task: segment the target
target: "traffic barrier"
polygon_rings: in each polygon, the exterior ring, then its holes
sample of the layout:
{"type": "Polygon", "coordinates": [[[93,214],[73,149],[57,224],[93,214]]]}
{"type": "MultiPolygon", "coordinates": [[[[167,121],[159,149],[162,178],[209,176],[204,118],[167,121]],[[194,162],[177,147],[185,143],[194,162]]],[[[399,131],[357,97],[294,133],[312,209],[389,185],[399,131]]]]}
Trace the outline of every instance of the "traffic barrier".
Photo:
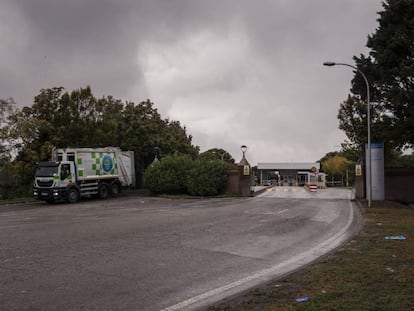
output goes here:
{"type": "Polygon", "coordinates": [[[312,192],[317,192],[318,186],[315,184],[309,184],[308,187],[309,187],[309,191],[312,192]]]}

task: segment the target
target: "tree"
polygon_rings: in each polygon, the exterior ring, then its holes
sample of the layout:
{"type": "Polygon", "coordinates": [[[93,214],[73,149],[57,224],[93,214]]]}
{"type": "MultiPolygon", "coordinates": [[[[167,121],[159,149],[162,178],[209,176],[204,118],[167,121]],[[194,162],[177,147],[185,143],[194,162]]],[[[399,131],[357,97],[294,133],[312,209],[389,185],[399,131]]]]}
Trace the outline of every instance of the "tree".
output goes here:
{"type": "Polygon", "coordinates": [[[8,126],[9,124],[8,117],[13,113],[15,104],[12,98],[6,100],[0,99],[0,167],[5,164],[9,162],[11,156],[11,152],[13,148],[13,143],[10,139],[8,133],[8,126]]]}
{"type": "Polygon", "coordinates": [[[342,182],[343,184],[344,176],[346,176],[350,177],[348,173],[351,168],[351,172],[355,164],[348,160],[344,157],[338,154],[335,154],[322,162],[322,168],[324,172],[331,176],[331,180],[335,182],[335,176],[340,176],[342,182]]]}
{"type": "Polygon", "coordinates": [[[389,167],[399,168],[410,167],[414,167],[414,153],[410,153],[412,154],[401,154],[395,157],[391,163],[390,162],[389,167]]]}
{"type": "Polygon", "coordinates": [[[323,157],[318,161],[317,162],[321,163],[321,164],[328,160],[329,159],[340,154],[340,152],[336,151],[331,151],[333,152],[329,152],[323,157]]]}
{"type": "MultiPolygon", "coordinates": [[[[339,128],[345,132],[353,147],[356,147],[362,151],[365,147],[365,143],[367,142],[367,103],[356,96],[348,96],[347,100],[341,103],[338,117],[340,121],[339,128]]],[[[395,134],[391,131],[385,130],[391,126],[391,122],[390,117],[381,112],[378,105],[372,105],[373,108],[371,114],[371,124],[370,129],[372,142],[384,142],[385,158],[388,162],[392,158],[394,154],[393,150],[397,149],[397,144],[394,137],[395,134]]],[[[364,158],[362,152],[359,158],[364,158]]],[[[350,142],[344,142],[345,146],[350,142]]]]}
{"type": "Polygon", "coordinates": [[[328,152],[325,156],[321,158],[318,162],[321,163],[321,167],[322,171],[328,174],[328,180],[334,181],[340,179],[342,184],[344,184],[344,180],[346,180],[348,184],[353,184],[355,179],[355,164],[360,161],[359,154],[359,150],[355,149],[353,146],[348,143],[344,143],[341,150],[339,151],[328,152]]]}
{"type": "Polygon", "coordinates": [[[389,111],[392,115],[391,120],[391,127],[395,133],[396,145],[400,147],[406,144],[413,145],[414,141],[414,41],[414,2],[411,0],[390,0],[383,3],[384,11],[379,12],[380,18],[378,19],[380,26],[374,34],[368,38],[367,47],[371,49],[370,55],[373,61],[373,67],[375,74],[374,87],[385,110],[389,111]]]}
{"type": "MultiPolygon", "coordinates": [[[[354,58],[356,65],[367,77],[370,84],[372,120],[372,141],[384,142],[386,155],[385,156],[386,162],[392,161],[392,150],[400,150],[401,148],[413,146],[414,142],[414,79],[413,75],[414,69],[414,0],[389,0],[383,2],[383,11],[379,12],[379,26],[375,32],[368,37],[367,46],[370,50],[369,56],[361,55],[354,58]]],[[[344,130],[351,143],[362,146],[366,141],[366,106],[366,85],[360,74],[356,72],[352,82],[351,95],[341,105],[338,116],[340,123],[340,128],[344,130]]]]}
{"type": "Polygon", "coordinates": [[[354,163],[361,163],[363,155],[362,153],[361,155],[361,145],[354,144],[347,140],[345,140],[345,141],[341,143],[341,149],[340,154],[346,158],[350,161],[354,163]]]}
{"type": "Polygon", "coordinates": [[[213,148],[204,152],[199,155],[200,159],[210,160],[214,160],[214,159],[218,160],[222,160],[224,162],[232,164],[236,161],[234,159],[230,154],[230,153],[223,149],[219,148],[213,148]]]}
{"type": "Polygon", "coordinates": [[[5,117],[8,107],[4,101],[0,105],[1,136],[2,142],[6,138],[14,142],[15,146],[21,147],[13,164],[20,183],[27,185],[31,184],[36,161],[46,160],[50,159],[53,148],[76,147],[95,147],[118,146],[125,150],[133,150],[135,154],[135,167],[137,174],[137,182],[139,186],[144,169],[153,161],[156,148],[160,149],[164,157],[170,154],[186,154],[193,158],[198,155],[198,146],[192,146],[192,136],[188,135],[185,128],[177,121],[163,120],[152,102],[147,100],[137,104],[130,102],[125,103],[110,96],[105,96],[99,99],[94,96],[89,85],[88,87],[66,92],[62,86],[40,90],[39,94],[34,99],[33,105],[12,111],[5,117]]]}
{"type": "Polygon", "coordinates": [[[165,127],[163,133],[163,137],[160,142],[160,147],[163,151],[163,153],[173,154],[176,153],[183,154],[187,154],[194,158],[198,156],[199,152],[199,146],[195,147],[191,145],[192,139],[192,135],[188,135],[186,127],[181,125],[179,121],[172,121],[166,118],[165,123],[165,127]]]}

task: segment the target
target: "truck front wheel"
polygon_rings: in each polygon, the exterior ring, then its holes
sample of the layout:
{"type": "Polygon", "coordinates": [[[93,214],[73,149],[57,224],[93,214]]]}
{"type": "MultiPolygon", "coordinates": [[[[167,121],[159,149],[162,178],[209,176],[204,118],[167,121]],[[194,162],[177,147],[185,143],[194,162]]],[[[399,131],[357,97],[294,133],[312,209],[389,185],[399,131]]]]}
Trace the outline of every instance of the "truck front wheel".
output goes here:
{"type": "Polygon", "coordinates": [[[77,190],[73,188],[72,188],[68,190],[67,195],[67,199],[68,203],[76,203],[79,199],[79,194],[77,190]]]}

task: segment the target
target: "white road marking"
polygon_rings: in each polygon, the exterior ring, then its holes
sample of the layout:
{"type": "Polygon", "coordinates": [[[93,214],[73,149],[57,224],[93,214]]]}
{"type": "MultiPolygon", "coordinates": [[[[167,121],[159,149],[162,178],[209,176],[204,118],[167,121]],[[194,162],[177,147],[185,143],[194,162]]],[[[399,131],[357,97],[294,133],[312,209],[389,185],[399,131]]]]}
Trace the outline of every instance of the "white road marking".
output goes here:
{"type": "Polygon", "coordinates": [[[280,211],[279,210],[278,214],[281,214],[289,210],[287,209],[285,209],[280,211]]]}

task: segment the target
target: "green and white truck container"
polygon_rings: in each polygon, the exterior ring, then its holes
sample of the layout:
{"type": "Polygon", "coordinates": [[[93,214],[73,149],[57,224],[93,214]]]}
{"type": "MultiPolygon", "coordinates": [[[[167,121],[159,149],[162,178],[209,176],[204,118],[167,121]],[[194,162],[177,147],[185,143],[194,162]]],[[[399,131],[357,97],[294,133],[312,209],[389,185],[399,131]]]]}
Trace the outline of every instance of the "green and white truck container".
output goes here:
{"type": "Polygon", "coordinates": [[[82,197],[97,196],[104,199],[110,196],[116,197],[121,191],[123,187],[135,187],[135,176],[134,155],[134,151],[123,151],[117,147],[106,147],[104,148],[74,148],[54,149],[52,157],[52,161],[44,162],[37,162],[36,167],[35,178],[33,192],[35,198],[51,203],[59,201],[66,201],[70,203],[76,202],[82,197]]]}

